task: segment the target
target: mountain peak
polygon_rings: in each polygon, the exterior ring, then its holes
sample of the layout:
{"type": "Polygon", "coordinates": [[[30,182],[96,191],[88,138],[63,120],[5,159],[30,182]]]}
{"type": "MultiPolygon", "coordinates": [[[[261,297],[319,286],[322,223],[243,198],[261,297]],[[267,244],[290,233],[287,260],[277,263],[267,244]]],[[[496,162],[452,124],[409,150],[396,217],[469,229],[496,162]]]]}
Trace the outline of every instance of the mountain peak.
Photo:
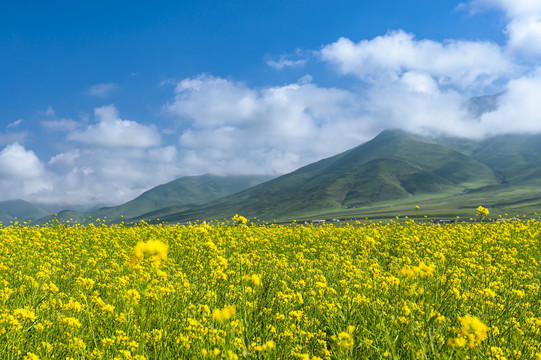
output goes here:
{"type": "Polygon", "coordinates": [[[433,141],[427,138],[399,129],[386,129],[381,132],[375,137],[370,141],[376,141],[392,139],[401,138],[424,142],[433,143],[433,141]]]}

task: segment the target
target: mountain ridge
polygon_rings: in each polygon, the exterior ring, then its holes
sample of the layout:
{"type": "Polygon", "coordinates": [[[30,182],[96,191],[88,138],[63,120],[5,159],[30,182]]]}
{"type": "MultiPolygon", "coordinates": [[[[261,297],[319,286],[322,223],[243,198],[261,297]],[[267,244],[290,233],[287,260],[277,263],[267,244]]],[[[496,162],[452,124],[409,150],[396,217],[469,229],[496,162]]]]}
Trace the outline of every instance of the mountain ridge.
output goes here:
{"type": "MultiPolygon", "coordinates": [[[[266,220],[278,219],[282,220],[341,214],[345,216],[389,214],[401,211],[411,211],[415,203],[422,204],[432,213],[465,214],[467,209],[475,208],[480,204],[490,205],[505,211],[507,206],[513,209],[532,209],[541,204],[541,192],[537,188],[541,181],[541,134],[501,135],[481,140],[458,138],[428,138],[398,130],[385,130],[369,141],[341,153],[306,165],[289,173],[270,180],[263,177],[247,177],[240,181],[241,177],[221,177],[210,175],[181,178],[153,188],[124,204],[82,213],[68,210],[58,213],[59,218],[81,221],[90,217],[94,219],[106,217],[113,222],[157,221],[180,222],[229,218],[237,213],[266,220]],[[180,201],[174,194],[182,194],[180,201]]],[[[49,216],[41,219],[42,223],[53,218],[49,216]]]]}
{"type": "Polygon", "coordinates": [[[127,219],[134,218],[146,213],[173,206],[185,208],[206,203],[242,190],[269,179],[269,176],[254,175],[250,176],[243,175],[223,176],[204,174],[205,175],[183,177],[164,184],[159,185],[146,191],[137,197],[125,203],[116,206],[104,207],[95,210],[83,212],[68,210],[61,211],[54,215],[49,215],[38,219],[38,223],[46,223],[54,219],[73,220],[80,223],[88,219],[107,219],[117,222],[127,219]]]}
{"type": "Polygon", "coordinates": [[[351,206],[366,206],[374,203],[420,197],[429,197],[456,196],[473,189],[499,185],[498,178],[489,167],[475,159],[446,146],[438,144],[430,139],[394,130],[386,130],[373,139],[350,150],[305,166],[292,172],[236,194],[201,206],[174,213],[169,212],[158,218],[167,222],[202,220],[226,218],[239,211],[248,217],[256,217],[263,220],[293,218],[321,210],[336,211],[351,206]]]}

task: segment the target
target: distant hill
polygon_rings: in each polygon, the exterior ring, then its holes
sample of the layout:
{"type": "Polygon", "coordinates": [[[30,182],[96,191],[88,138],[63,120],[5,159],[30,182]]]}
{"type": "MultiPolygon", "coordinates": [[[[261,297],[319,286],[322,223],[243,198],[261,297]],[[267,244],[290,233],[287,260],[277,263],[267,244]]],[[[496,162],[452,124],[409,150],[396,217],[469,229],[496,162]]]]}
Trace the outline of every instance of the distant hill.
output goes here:
{"type": "Polygon", "coordinates": [[[409,134],[402,131],[384,131],[371,141],[345,152],[303,167],[293,172],[241,192],[202,206],[181,210],[175,213],[171,208],[143,215],[150,219],[157,218],[169,222],[227,218],[237,213],[250,217],[256,217],[263,220],[303,218],[318,214],[328,214],[346,209],[365,207],[384,202],[398,202],[406,200],[449,197],[467,193],[472,190],[501,184],[493,170],[478,160],[432,140],[409,134]]]}
{"type": "MultiPolygon", "coordinates": [[[[90,217],[118,221],[133,222],[144,220],[154,222],[181,222],[230,218],[237,213],[249,218],[284,221],[295,219],[372,217],[381,218],[413,213],[418,204],[423,214],[438,217],[472,216],[478,205],[488,206],[493,213],[541,213],[541,134],[501,135],[479,141],[461,138],[425,138],[397,130],[386,130],[370,141],[344,152],[308,165],[272,180],[264,177],[236,176],[222,177],[210,175],[185,177],[157,187],[122,205],[85,212],[65,211],[57,215],[65,220],[72,219],[82,222],[90,217]]],[[[484,111],[490,111],[491,99],[479,99],[472,106],[484,106],[484,111]]],[[[36,222],[51,220],[50,216],[36,222]]]]}
{"type": "Polygon", "coordinates": [[[457,138],[446,138],[436,139],[436,141],[474,158],[478,160],[493,170],[498,177],[504,182],[514,177],[520,177],[522,172],[531,172],[540,166],[539,162],[541,159],[541,134],[508,134],[504,135],[500,135],[479,141],[457,138]]]}
{"type": "Polygon", "coordinates": [[[38,219],[50,213],[42,207],[23,200],[10,200],[0,202],[0,222],[5,226],[9,225],[10,221],[17,221],[21,223],[26,221],[30,221],[38,219]]]}
{"type": "MultiPolygon", "coordinates": [[[[126,203],[117,206],[101,208],[93,211],[81,212],[66,210],[58,213],[56,218],[67,220],[72,219],[80,223],[89,218],[96,219],[107,219],[113,222],[137,217],[144,214],[168,207],[175,206],[184,209],[210,202],[225,196],[230,195],[258,184],[269,179],[269,176],[218,176],[206,174],[199,176],[187,176],[153,188],[145,192],[136,198],[126,203]]],[[[53,219],[55,215],[49,215],[38,220],[41,224],[53,219]]]]}

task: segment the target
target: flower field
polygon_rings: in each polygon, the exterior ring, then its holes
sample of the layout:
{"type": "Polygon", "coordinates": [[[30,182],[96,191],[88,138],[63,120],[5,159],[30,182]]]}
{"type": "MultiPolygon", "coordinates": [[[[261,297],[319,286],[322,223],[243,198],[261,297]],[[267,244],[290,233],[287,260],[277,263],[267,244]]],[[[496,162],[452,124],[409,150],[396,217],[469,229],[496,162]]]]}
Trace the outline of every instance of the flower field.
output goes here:
{"type": "Polygon", "coordinates": [[[137,226],[105,225],[68,226],[61,224],[43,227],[15,225],[0,228],[0,359],[393,359],[541,359],[541,269],[541,223],[533,221],[458,224],[453,226],[419,225],[414,222],[364,225],[322,226],[245,224],[245,218],[237,217],[230,223],[149,226],[143,223],[137,226]]]}

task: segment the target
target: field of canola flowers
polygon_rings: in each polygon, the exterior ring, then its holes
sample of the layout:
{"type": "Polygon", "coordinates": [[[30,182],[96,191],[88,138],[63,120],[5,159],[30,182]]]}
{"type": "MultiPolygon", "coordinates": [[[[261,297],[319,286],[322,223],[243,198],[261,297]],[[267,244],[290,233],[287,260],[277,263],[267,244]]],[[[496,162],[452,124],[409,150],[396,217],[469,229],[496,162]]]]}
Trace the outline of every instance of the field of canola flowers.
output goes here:
{"type": "Polygon", "coordinates": [[[389,223],[381,224],[334,226],[284,226],[252,224],[237,216],[229,223],[148,226],[99,225],[71,226],[60,224],[45,227],[16,225],[0,228],[0,359],[402,359],[541,359],[541,298],[540,291],[541,223],[534,220],[486,224],[478,223],[449,226],[389,223]]]}

